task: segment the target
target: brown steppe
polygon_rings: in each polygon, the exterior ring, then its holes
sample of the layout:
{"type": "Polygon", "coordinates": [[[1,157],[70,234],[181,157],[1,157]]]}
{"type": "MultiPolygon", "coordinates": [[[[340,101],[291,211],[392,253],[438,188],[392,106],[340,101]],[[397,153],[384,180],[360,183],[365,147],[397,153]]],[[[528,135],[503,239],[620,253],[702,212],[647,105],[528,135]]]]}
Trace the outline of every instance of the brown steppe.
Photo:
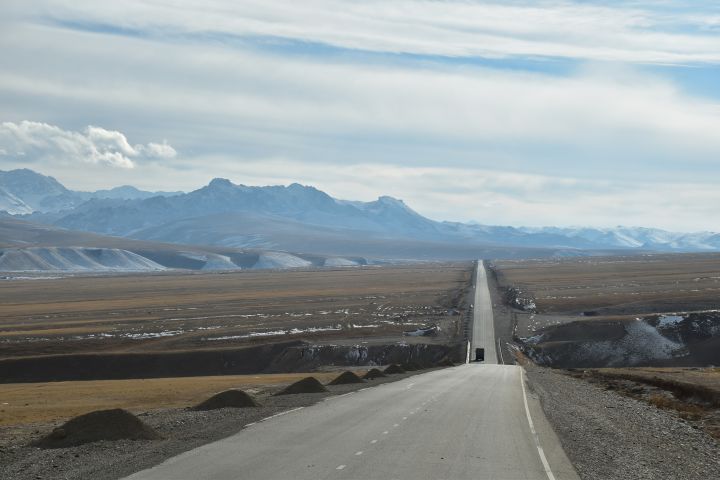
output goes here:
{"type": "MultiPolygon", "coordinates": [[[[219,392],[229,389],[240,389],[252,394],[277,389],[308,376],[308,372],[280,374],[192,377],[122,380],[78,381],[16,384],[0,384],[0,427],[34,423],[46,423],[69,418],[96,410],[122,408],[134,412],[139,412],[162,408],[180,408],[193,406],[219,392]]],[[[336,372],[314,372],[310,374],[325,384],[339,376],[336,372]]],[[[355,371],[361,375],[365,373],[364,369],[355,371]]]]}
{"type": "Polygon", "coordinates": [[[442,325],[443,335],[457,332],[456,317],[447,315],[447,310],[469,285],[472,268],[470,263],[446,264],[427,263],[419,265],[283,271],[243,271],[224,273],[178,273],[102,276],[82,276],[48,279],[0,281],[0,358],[70,353],[174,351],[241,346],[293,339],[328,340],[336,342],[379,339],[392,341],[417,337],[403,337],[402,332],[422,325],[436,323],[442,325]]]}
{"type": "Polygon", "coordinates": [[[498,279],[501,286],[515,286],[534,298],[538,313],[545,314],[577,315],[590,310],[599,316],[632,315],[668,312],[707,310],[720,307],[720,254],[655,254],[629,257],[593,257],[578,259],[561,259],[510,261],[498,261],[494,263],[498,271],[498,279]]]}

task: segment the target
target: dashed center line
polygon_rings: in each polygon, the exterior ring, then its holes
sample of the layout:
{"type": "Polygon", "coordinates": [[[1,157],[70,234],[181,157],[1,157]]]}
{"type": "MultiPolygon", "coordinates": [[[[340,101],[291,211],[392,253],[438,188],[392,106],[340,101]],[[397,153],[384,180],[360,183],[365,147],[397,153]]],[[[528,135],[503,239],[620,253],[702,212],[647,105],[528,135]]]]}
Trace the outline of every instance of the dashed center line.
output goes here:
{"type": "Polygon", "coordinates": [[[383,431],[382,433],[385,435],[386,435],[390,432],[388,431],[383,431]]]}
{"type": "Polygon", "coordinates": [[[359,451],[354,454],[357,456],[359,456],[363,454],[363,451],[359,451]]]}
{"type": "Polygon", "coordinates": [[[399,424],[394,424],[393,426],[394,428],[399,427],[399,424]]]}
{"type": "Polygon", "coordinates": [[[406,416],[402,418],[404,419],[402,420],[406,420],[409,418],[406,416]]]}
{"type": "Polygon", "coordinates": [[[345,466],[347,465],[338,465],[340,466],[336,467],[336,470],[342,470],[347,467],[345,466]]]}
{"type": "Polygon", "coordinates": [[[369,443],[374,444],[378,442],[378,440],[374,439],[369,443]]]}

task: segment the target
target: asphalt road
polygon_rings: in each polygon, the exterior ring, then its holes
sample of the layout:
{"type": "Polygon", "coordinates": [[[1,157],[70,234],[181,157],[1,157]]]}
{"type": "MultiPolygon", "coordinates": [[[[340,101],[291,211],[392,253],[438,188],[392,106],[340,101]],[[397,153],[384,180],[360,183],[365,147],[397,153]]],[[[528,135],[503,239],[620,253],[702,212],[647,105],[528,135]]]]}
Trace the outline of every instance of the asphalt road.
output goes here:
{"type": "Polygon", "coordinates": [[[485,271],[481,262],[478,269],[473,336],[472,343],[485,347],[488,363],[472,363],[422,374],[326,400],[310,407],[290,411],[249,426],[234,436],[187,452],[127,478],[134,480],[187,479],[290,479],[294,480],[343,479],[403,479],[574,480],[578,478],[534,397],[527,392],[522,366],[496,364],[491,304],[485,279],[485,271]]]}
{"type": "Polygon", "coordinates": [[[476,348],[484,348],[485,352],[485,364],[494,364],[498,363],[493,317],[492,302],[488,286],[486,270],[483,262],[479,261],[476,269],[475,288],[475,294],[473,312],[473,326],[471,339],[470,360],[474,360],[476,348]]]}
{"type": "Polygon", "coordinates": [[[542,462],[526,417],[520,367],[505,365],[469,364],[423,374],[338,397],[252,425],[232,437],[189,451],[158,466],[128,477],[135,480],[166,479],[365,479],[512,479],[576,478],[567,460],[551,463],[554,477],[549,477],[542,462]]]}

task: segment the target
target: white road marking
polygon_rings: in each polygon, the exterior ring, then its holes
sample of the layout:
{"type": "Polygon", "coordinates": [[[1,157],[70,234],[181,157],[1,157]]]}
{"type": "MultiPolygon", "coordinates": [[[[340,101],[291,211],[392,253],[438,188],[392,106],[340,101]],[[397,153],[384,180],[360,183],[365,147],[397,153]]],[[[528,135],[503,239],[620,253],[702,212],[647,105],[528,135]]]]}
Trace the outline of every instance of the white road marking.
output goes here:
{"type": "Polygon", "coordinates": [[[251,422],[253,423],[249,423],[244,426],[244,427],[248,427],[256,424],[258,422],[251,422]]]}
{"type": "Polygon", "coordinates": [[[340,466],[336,467],[336,470],[342,470],[347,467],[345,466],[347,465],[338,465],[340,466]]]}
{"type": "Polygon", "coordinates": [[[378,442],[378,440],[374,439],[369,443],[374,444],[378,442]]]}
{"type": "Polygon", "coordinates": [[[394,423],[393,428],[399,427],[399,424],[395,424],[394,423]]]}
{"type": "Polygon", "coordinates": [[[500,358],[500,362],[501,364],[505,364],[503,356],[501,342],[500,338],[497,339],[498,346],[498,350],[500,358]]]}
{"type": "Polygon", "coordinates": [[[363,451],[359,451],[354,454],[357,456],[359,456],[363,454],[363,451]]]}
{"type": "Polygon", "coordinates": [[[263,422],[271,419],[277,417],[281,416],[300,410],[304,408],[305,407],[300,407],[293,409],[278,413],[279,414],[272,415],[268,417],[266,417],[260,420],[260,422],[263,422]]]}
{"type": "Polygon", "coordinates": [[[324,401],[328,401],[332,400],[346,396],[357,393],[354,391],[343,394],[325,398],[324,401]]]}
{"type": "Polygon", "coordinates": [[[402,420],[406,420],[409,418],[406,416],[402,418],[404,419],[402,420]]]}
{"type": "Polygon", "coordinates": [[[390,432],[388,431],[383,431],[382,433],[385,435],[386,435],[390,432]]]}
{"type": "Polygon", "coordinates": [[[524,374],[524,369],[521,368],[520,374],[520,379],[523,396],[526,415],[533,438],[546,474],[548,480],[556,480],[552,472],[541,445],[530,414],[525,387],[524,374]]]}

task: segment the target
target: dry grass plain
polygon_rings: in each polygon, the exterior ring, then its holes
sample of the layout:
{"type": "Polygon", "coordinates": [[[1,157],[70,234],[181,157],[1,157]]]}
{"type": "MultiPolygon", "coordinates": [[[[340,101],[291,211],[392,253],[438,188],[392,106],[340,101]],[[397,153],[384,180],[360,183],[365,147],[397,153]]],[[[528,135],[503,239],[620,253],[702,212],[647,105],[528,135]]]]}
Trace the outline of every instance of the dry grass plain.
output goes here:
{"type": "Polygon", "coordinates": [[[457,330],[457,316],[448,315],[448,311],[469,286],[473,267],[468,263],[311,270],[269,271],[243,271],[227,273],[198,273],[68,277],[57,279],[0,281],[0,358],[72,353],[177,351],[250,345],[275,341],[304,339],[342,341],[404,339],[402,331],[437,322],[449,336],[457,330]]]}
{"type": "Polygon", "coordinates": [[[687,382],[700,386],[710,391],[715,391],[719,400],[718,405],[720,407],[720,368],[678,368],[637,367],[633,368],[612,368],[598,369],[595,371],[606,375],[631,376],[635,377],[640,381],[655,381],[655,380],[680,383],[687,382]]]}
{"type": "Polygon", "coordinates": [[[665,312],[698,311],[720,308],[720,254],[663,254],[627,257],[596,257],[579,259],[507,261],[494,262],[498,272],[498,281],[501,286],[515,286],[534,298],[538,313],[557,315],[577,315],[583,312],[591,312],[598,316],[629,316],[665,312]]]}
{"type": "MultiPolygon", "coordinates": [[[[45,423],[69,418],[96,410],[115,408],[124,408],[136,413],[161,408],[183,408],[195,405],[216,393],[229,389],[239,388],[252,394],[274,390],[310,375],[325,383],[337,377],[339,372],[313,372],[312,374],[302,373],[166,378],[131,380],[113,380],[54,382],[14,384],[0,384],[0,427],[37,423],[45,423]]],[[[365,370],[353,370],[362,376],[365,370]]]]}

